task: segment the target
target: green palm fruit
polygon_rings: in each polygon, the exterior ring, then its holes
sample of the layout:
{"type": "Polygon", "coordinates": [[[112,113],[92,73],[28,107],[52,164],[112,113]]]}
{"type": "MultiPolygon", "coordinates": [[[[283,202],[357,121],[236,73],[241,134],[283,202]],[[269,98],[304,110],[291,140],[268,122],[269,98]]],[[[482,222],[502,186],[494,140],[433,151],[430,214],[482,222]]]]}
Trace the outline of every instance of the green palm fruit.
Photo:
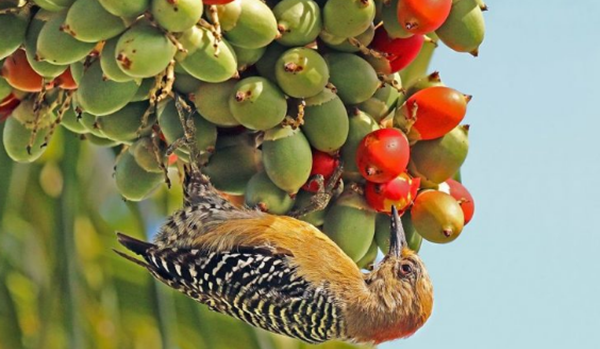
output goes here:
{"type": "Polygon", "coordinates": [[[150,0],[129,0],[125,1],[121,0],[99,0],[100,3],[107,11],[116,16],[128,18],[134,18],[140,15],[149,8],[150,0]]]}
{"type": "MultiPolygon", "coordinates": [[[[137,131],[141,124],[142,118],[149,106],[149,102],[144,101],[140,102],[131,102],[119,110],[113,113],[98,117],[96,121],[99,128],[107,138],[124,143],[128,143],[138,138],[137,131]]],[[[153,112],[149,117],[146,129],[141,131],[142,135],[149,132],[153,124],[156,117],[153,112]]]]}
{"type": "Polygon", "coordinates": [[[85,111],[98,116],[106,115],[113,113],[122,108],[129,103],[137,91],[139,87],[138,83],[134,81],[124,82],[117,82],[103,79],[103,75],[99,61],[96,61],[85,71],[82,77],[76,94],[79,105],[85,111]]]}
{"type": "Polygon", "coordinates": [[[456,239],[462,231],[464,224],[464,214],[458,202],[450,195],[440,191],[434,190],[428,190],[420,193],[415,200],[411,210],[412,221],[416,229],[422,237],[429,241],[436,243],[447,243],[456,239]]]}
{"type": "Polygon", "coordinates": [[[384,27],[389,37],[393,39],[398,38],[410,38],[413,34],[409,32],[399,23],[397,14],[398,2],[400,0],[391,0],[387,5],[384,1],[381,11],[381,16],[384,27]]]}
{"type": "Polygon", "coordinates": [[[234,93],[237,80],[230,80],[220,83],[201,83],[194,94],[194,102],[200,114],[209,121],[218,126],[225,127],[237,126],[241,124],[235,119],[230,110],[229,105],[229,99],[234,93]]]}
{"type": "Polygon", "coordinates": [[[479,47],[484,40],[485,28],[484,20],[482,10],[477,0],[462,0],[454,2],[449,15],[441,27],[436,30],[436,33],[442,42],[452,49],[458,52],[468,52],[477,57],[479,47]]]}
{"type": "Polygon", "coordinates": [[[67,65],[81,60],[87,56],[95,47],[95,43],[86,43],[78,40],[62,30],[61,28],[67,16],[66,12],[62,12],[54,15],[44,24],[39,33],[37,44],[37,58],[44,60],[50,63],[58,65],[67,65]]]}
{"type": "Polygon", "coordinates": [[[216,40],[212,32],[204,28],[193,27],[183,33],[179,39],[183,46],[188,50],[187,54],[178,54],[177,59],[184,70],[191,75],[200,80],[213,83],[226,81],[236,74],[237,68],[237,62],[235,53],[233,49],[226,40],[222,40],[217,44],[218,52],[215,49],[216,40]]]}
{"type": "MultiPolygon", "coordinates": [[[[387,84],[378,89],[372,97],[356,106],[371,116],[375,121],[379,122],[385,118],[393,112],[398,104],[400,96],[397,87],[393,87],[387,84]]],[[[400,81],[400,75],[395,73],[393,77],[396,81],[400,81]]]]}
{"type": "Polygon", "coordinates": [[[164,32],[145,21],[140,21],[133,26],[120,36],[115,49],[115,55],[119,68],[128,75],[138,78],[143,78],[152,77],[158,74],[164,70],[173,58],[176,52],[176,46],[169,40],[164,32]]]}
{"type": "Polygon", "coordinates": [[[245,192],[245,204],[250,207],[257,207],[266,212],[282,215],[291,209],[294,203],[294,199],[291,198],[289,194],[275,185],[265,172],[258,172],[248,182],[245,192]]]}
{"type": "MultiPolygon", "coordinates": [[[[354,53],[359,51],[361,49],[355,45],[350,42],[350,38],[342,37],[335,36],[325,31],[320,32],[320,37],[326,45],[340,52],[345,52],[354,53]]],[[[374,38],[375,32],[374,26],[371,24],[363,33],[355,37],[358,42],[364,46],[368,46],[374,38]]]]}
{"type": "Polygon", "coordinates": [[[360,260],[356,262],[357,266],[362,269],[368,269],[372,268],[374,262],[377,256],[378,251],[377,244],[375,240],[373,240],[369,248],[366,253],[360,260]]]}
{"type": "Polygon", "coordinates": [[[310,146],[305,136],[299,129],[293,130],[288,127],[278,126],[265,132],[264,139],[262,146],[263,154],[262,158],[265,171],[271,180],[281,189],[291,194],[295,193],[305,184],[309,177],[312,166],[312,154],[310,146]]]}
{"type": "Polygon", "coordinates": [[[119,191],[124,198],[131,201],[140,201],[147,197],[161,184],[164,179],[163,174],[159,172],[149,172],[145,170],[139,165],[131,152],[127,151],[121,154],[115,166],[115,174],[116,184],[119,191]]]}
{"type": "Polygon", "coordinates": [[[426,88],[438,86],[446,86],[442,82],[440,77],[439,72],[436,71],[424,77],[420,78],[416,80],[412,83],[410,85],[406,90],[405,99],[409,98],[417,92],[426,88]]]}
{"type": "Polygon", "coordinates": [[[328,89],[324,89],[321,93],[306,100],[306,106],[304,112],[304,124],[301,129],[308,139],[311,146],[318,150],[325,152],[331,152],[336,150],[343,146],[348,137],[349,127],[349,118],[345,107],[342,101],[335,93],[328,89]]]}
{"type": "Polygon", "coordinates": [[[39,10],[29,24],[23,44],[25,48],[26,56],[28,62],[34,71],[35,71],[40,75],[47,79],[54,79],[65,71],[67,67],[66,65],[56,65],[49,62],[38,60],[37,49],[37,44],[39,35],[44,25],[53,14],[44,10],[39,10]]]}
{"type": "Polygon", "coordinates": [[[411,155],[408,168],[412,175],[421,178],[421,184],[428,187],[433,187],[445,181],[453,176],[460,168],[467,156],[469,144],[468,139],[468,126],[464,125],[460,125],[442,137],[436,139],[424,141],[420,141],[411,147],[411,155]]]}
{"type": "MultiPolygon", "coordinates": [[[[158,112],[158,121],[166,141],[170,144],[184,137],[184,133],[180,118],[174,100],[170,99],[159,105],[158,112]]],[[[217,131],[216,126],[208,121],[196,112],[193,115],[196,140],[196,150],[202,154],[214,152],[217,137],[217,131]]],[[[181,150],[185,153],[188,153],[188,149],[182,146],[181,150]]]]}
{"type": "Polygon", "coordinates": [[[128,152],[132,154],[137,164],[145,171],[153,173],[162,173],[161,165],[160,161],[164,163],[165,159],[164,154],[164,149],[160,148],[156,149],[151,138],[147,137],[142,137],[136,141],[128,148],[128,152]]]}
{"type": "Polygon", "coordinates": [[[311,0],[283,0],[276,5],[273,9],[273,13],[277,20],[278,29],[281,33],[281,37],[277,39],[277,42],[286,46],[304,46],[314,41],[322,30],[322,24],[321,11],[317,3],[311,0]]]}
{"type": "Polygon", "coordinates": [[[240,47],[233,45],[231,45],[235,53],[237,60],[237,69],[241,71],[245,70],[249,67],[255,64],[262,56],[265,53],[267,46],[254,49],[249,49],[240,47]]]}
{"type": "Polygon", "coordinates": [[[12,88],[5,79],[1,76],[0,77],[0,102],[12,93],[12,88]]]}
{"type": "Polygon", "coordinates": [[[62,27],[64,31],[70,34],[78,40],[83,42],[94,43],[111,38],[123,32],[126,28],[125,21],[121,18],[111,14],[105,10],[103,6],[96,0],[77,0],[69,9],[63,26],[62,27]]]}
{"type": "Polygon", "coordinates": [[[99,137],[91,133],[88,133],[83,135],[91,144],[102,147],[108,147],[106,148],[113,147],[119,145],[118,141],[111,140],[107,138],[99,137]]]}
{"type": "Polygon", "coordinates": [[[89,132],[85,126],[79,121],[72,105],[64,114],[61,123],[61,125],[70,131],[79,134],[84,134],[89,132]]]}
{"type": "Polygon", "coordinates": [[[142,80],[141,81],[140,86],[130,101],[131,102],[136,102],[148,100],[150,96],[150,92],[153,87],[155,86],[156,80],[153,78],[147,78],[142,80]]]}
{"type": "Polygon", "coordinates": [[[17,13],[10,13],[0,14],[0,33],[2,33],[2,40],[0,40],[0,60],[10,56],[13,52],[19,48],[24,39],[28,24],[29,11],[24,10],[17,13]]]}
{"type": "Polygon", "coordinates": [[[252,49],[266,46],[274,40],[280,35],[277,28],[277,21],[272,11],[266,4],[259,0],[235,0],[227,4],[217,6],[217,11],[222,29],[226,38],[231,43],[240,47],[252,49]]]}
{"type": "Polygon", "coordinates": [[[211,157],[208,163],[204,169],[204,174],[210,177],[212,183],[216,189],[231,195],[243,195],[246,189],[247,184],[251,177],[260,170],[261,164],[261,151],[257,149],[251,136],[247,134],[232,136],[219,136],[217,143],[217,150],[211,157]]]}
{"type": "Polygon", "coordinates": [[[48,11],[55,12],[61,11],[66,9],[70,7],[75,1],[76,0],[34,0],[33,2],[41,8],[48,11]]]}
{"type": "Polygon", "coordinates": [[[204,83],[196,78],[184,72],[185,73],[175,73],[174,89],[184,95],[192,94],[204,83]]]}
{"type": "Polygon", "coordinates": [[[39,123],[37,133],[29,153],[27,147],[34,127],[33,122],[35,119],[33,108],[34,101],[31,99],[24,99],[12,113],[11,117],[6,119],[2,137],[4,148],[7,154],[12,160],[22,163],[29,163],[34,161],[40,157],[47,147],[42,147],[50,125],[54,120],[56,116],[49,108],[44,108],[40,111],[41,119],[39,123]]]}
{"type": "Polygon", "coordinates": [[[175,1],[171,0],[152,0],[151,5],[151,13],[159,25],[171,32],[182,32],[194,26],[200,19],[203,13],[203,6],[201,0],[179,0],[175,1]]]}
{"type": "Polygon", "coordinates": [[[337,88],[338,95],[345,104],[358,104],[363,102],[372,97],[381,84],[373,67],[366,61],[362,58],[350,53],[330,53],[325,56],[329,69],[331,83],[337,88]]]}
{"type": "Polygon", "coordinates": [[[83,62],[79,61],[79,62],[72,63],[69,67],[71,74],[71,75],[77,86],[79,86],[84,70],[84,66],[83,62]]]}
{"type": "Polygon", "coordinates": [[[100,57],[100,62],[103,73],[103,77],[110,80],[118,82],[125,82],[133,80],[134,78],[125,73],[119,66],[116,57],[116,47],[119,37],[115,37],[105,42],[100,57]]]}
{"type": "Polygon", "coordinates": [[[86,112],[82,112],[79,120],[80,124],[84,126],[86,131],[86,133],[88,133],[100,138],[107,138],[102,131],[97,125],[96,122],[97,118],[96,116],[86,112]]]}
{"type": "Polygon", "coordinates": [[[300,47],[288,50],[282,54],[275,64],[275,73],[278,84],[283,91],[289,96],[299,98],[308,98],[319,94],[325,87],[329,79],[329,72],[327,64],[321,55],[314,50],[309,48],[300,47]]]}
{"type": "Polygon", "coordinates": [[[375,5],[373,0],[330,0],[325,3],[323,10],[323,16],[324,30],[333,35],[346,38],[357,36],[366,31],[373,21],[375,16],[375,5]]]}
{"type": "Polygon", "coordinates": [[[287,110],[287,103],[284,95],[278,87],[265,78],[259,77],[250,77],[240,81],[235,85],[233,93],[229,96],[229,106],[231,113],[240,124],[248,128],[255,130],[267,130],[274,127],[284,120],[287,110]]]}
{"type": "Polygon", "coordinates": [[[363,196],[351,190],[347,190],[340,196],[327,213],[323,227],[323,231],[355,262],[360,260],[368,251],[373,241],[375,233],[375,220],[376,214],[367,204],[363,196]]]}

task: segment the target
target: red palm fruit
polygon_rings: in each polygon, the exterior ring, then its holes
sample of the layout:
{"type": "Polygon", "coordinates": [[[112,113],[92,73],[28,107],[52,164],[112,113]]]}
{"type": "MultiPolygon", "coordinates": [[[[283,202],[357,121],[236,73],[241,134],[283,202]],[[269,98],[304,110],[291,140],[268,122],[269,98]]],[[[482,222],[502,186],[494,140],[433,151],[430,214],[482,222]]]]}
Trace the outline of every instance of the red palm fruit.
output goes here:
{"type": "Polygon", "coordinates": [[[62,74],[55,78],[54,83],[57,86],[63,89],[67,90],[71,90],[75,89],[79,86],[78,85],[75,81],[72,75],[70,68],[67,68],[62,74]]]}
{"type": "Polygon", "coordinates": [[[456,127],[463,119],[466,113],[467,105],[472,96],[465,95],[452,88],[441,86],[434,86],[419,91],[410,97],[402,108],[402,116],[407,120],[412,120],[416,119],[410,130],[409,138],[417,140],[429,140],[441,137],[456,127]]]}
{"type": "Polygon", "coordinates": [[[401,38],[396,39],[390,38],[384,27],[382,26],[376,30],[375,36],[371,44],[371,47],[376,50],[387,54],[387,58],[390,62],[392,73],[401,70],[410,64],[418,55],[423,45],[424,39],[424,35],[414,35],[408,38],[403,39],[401,38]]]}
{"type": "Polygon", "coordinates": [[[468,224],[471,220],[474,214],[475,207],[473,197],[467,189],[463,184],[453,179],[449,179],[444,183],[440,184],[439,189],[441,191],[443,191],[449,194],[456,199],[460,206],[464,214],[464,225],[468,224]]]}
{"type": "Polygon", "coordinates": [[[312,157],[313,161],[309,179],[306,183],[302,188],[307,191],[313,192],[317,192],[319,188],[317,182],[312,179],[313,176],[318,175],[323,175],[325,182],[331,177],[335,170],[339,165],[339,160],[335,157],[327,153],[323,152],[313,149],[312,153],[312,157]]]}
{"type": "Polygon", "coordinates": [[[178,161],[178,156],[174,153],[172,154],[168,157],[168,165],[170,166],[174,164],[178,161]]]}
{"type": "Polygon", "coordinates": [[[33,70],[27,60],[26,55],[24,50],[19,49],[10,56],[6,58],[2,67],[1,74],[11,86],[19,90],[29,92],[38,92],[42,90],[43,78],[33,70]]]}
{"type": "Polygon", "coordinates": [[[402,0],[398,2],[397,14],[400,25],[409,32],[415,34],[426,34],[439,28],[444,22],[448,16],[451,10],[452,0],[402,0]]]}
{"type": "Polygon", "coordinates": [[[356,160],[358,168],[363,177],[369,181],[377,183],[382,183],[390,181],[405,171],[409,160],[410,152],[408,141],[406,137],[400,130],[393,129],[380,129],[367,134],[359,144],[356,155],[356,160]]]}
{"type": "Polygon", "coordinates": [[[412,178],[406,173],[402,173],[397,177],[386,183],[379,183],[367,182],[365,189],[365,194],[366,200],[371,207],[379,212],[390,213],[393,205],[401,213],[408,208],[415,198],[420,185],[420,178],[412,178]]]}
{"type": "Polygon", "coordinates": [[[12,93],[11,94],[0,101],[0,122],[1,122],[7,119],[15,108],[21,103],[20,99],[12,93]]]}
{"type": "Polygon", "coordinates": [[[13,100],[18,99],[15,95],[15,94],[11,92],[5,97],[1,100],[0,101],[0,107],[4,107],[10,105],[13,100]]]}

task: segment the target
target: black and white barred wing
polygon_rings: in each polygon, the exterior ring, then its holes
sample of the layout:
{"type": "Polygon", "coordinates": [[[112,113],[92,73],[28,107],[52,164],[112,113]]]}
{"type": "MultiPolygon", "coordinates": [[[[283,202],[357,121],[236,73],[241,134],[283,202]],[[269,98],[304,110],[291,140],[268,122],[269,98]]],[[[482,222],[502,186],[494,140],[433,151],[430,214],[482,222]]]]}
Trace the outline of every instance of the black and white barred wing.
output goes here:
{"type": "Polygon", "coordinates": [[[265,248],[244,248],[236,251],[214,252],[209,253],[196,249],[164,248],[166,249],[149,249],[144,257],[149,264],[147,268],[160,280],[214,310],[232,316],[257,327],[313,343],[323,342],[329,339],[343,337],[344,324],[339,307],[324,285],[313,286],[299,276],[289,262],[293,256],[275,253],[265,248]]]}

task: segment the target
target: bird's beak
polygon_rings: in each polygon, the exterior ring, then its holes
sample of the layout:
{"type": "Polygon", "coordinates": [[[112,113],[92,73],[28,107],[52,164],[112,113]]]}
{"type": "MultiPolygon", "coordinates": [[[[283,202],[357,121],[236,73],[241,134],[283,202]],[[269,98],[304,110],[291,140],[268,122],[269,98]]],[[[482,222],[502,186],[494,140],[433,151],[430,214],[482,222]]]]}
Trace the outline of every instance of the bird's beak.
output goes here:
{"type": "Polygon", "coordinates": [[[390,247],[388,255],[392,256],[401,257],[401,250],[407,246],[407,243],[404,230],[401,221],[400,217],[397,210],[395,206],[392,206],[391,226],[390,235],[390,247]]]}

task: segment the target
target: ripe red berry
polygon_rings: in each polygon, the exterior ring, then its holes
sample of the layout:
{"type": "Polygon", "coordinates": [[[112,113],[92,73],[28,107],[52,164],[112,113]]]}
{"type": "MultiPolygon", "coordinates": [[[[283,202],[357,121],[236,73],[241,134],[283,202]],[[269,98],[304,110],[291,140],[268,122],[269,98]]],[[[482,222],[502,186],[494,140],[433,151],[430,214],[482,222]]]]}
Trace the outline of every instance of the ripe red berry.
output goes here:
{"type": "Polygon", "coordinates": [[[397,14],[400,25],[409,32],[415,34],[426,34],[434,31],[442,25],[448,16],[451,10],[452,0],[403,0],[398,2],[397,14]]]}
{"type": "Polygon", "coordinates": [[[41,91],[43,82],[42,76],[35,72],[27,60],[26,55],[24,50],[19,49],[10,56],[6,58],[2,67],[1,74],[11,86],[19,90],[29,92],[37,92],[41,91]]]}
{"type": "Polygon", "coordinates": [[[420,178],[412,178],[406,173],[402,173],[397,177],[386,183],[379,183],[367,182],[365,189],[365,196],[366,200],[371,207],[379,212],[390,213],[393,205],[401,213],[408,208],[415,198],[420,185],[420,178]]]}
{"type": "Polygon", "coordinates": [[[468,224],[473,217],[475,208],[474,203],[473,197],[464,185],[457,181],[453,179],[448,179],[445,183],[440,184],[440,190],[446,192],[456,199],[460,206],[464,214],[464,225],[468,224]]]}
{"type": "Polygon", "coordinates": [[[408,119],[416,118],[410,133],[410,138],[420,140],[428,140],[441,137],[449,132],[457,126],[463,119],[466,113],[467,105],[471,97],[463,94],[451,88],[443,86],[433,86],[417,92],[408,99],[403,109],[404,117],[408,119]]]}
{"type": "Polygon", "coordinates": [[[70,68],[67,68],[64,72],[54,79],[54,84],[57,86],[63,89],[68,90],[72,90],[77,88],[78,86],[76,82],[74,81],[70,68]]]}
{"type": "Polygon", "coordinates": [[[178,156],[174,153],[170,155],[169,154],[168,161],[168,165],[170,166],[174,164],[178,161],[178,156]]]}
{"type": "Polygon", "coordinates": [[[374,131],[365,136],[357,148],[356,159],[358,168],[363,177],[369,181],[377,183],[382,183],[390,181],[405,171],[409,160],[410,152],[408,140],[402,132],[396,129],[389,128],[374,131]]]}
{"type": "Polygon", "coordinates": [[[21,101],[12,92],[11,94],[0,101],[0,122],[1,122],[7,119],[15,108],[19,105],[21,101]]]}
{"type": "Polygon", "coordinates": [[[376,30],[375,36],[371,44],[372,48],[380,52],[388,54],[386,58],[390,61],[391,71],[393,73],[401,70],[413,62],[419,53],[423,45],[424,39],[424,35],[414,35],[408,38],[402,39],[403,38],[394,39],[390,38],[384,27],[382,26],[376,30]]]}
{"type": "Polygon", "coordinates": [[[318,175],[322,175],[326,183],[331,176],[339,165],[339,160],[335,157],[327,153],[312,149],[312,157],[313,161],[309,179],[302,188],[307,191],[313,192],[317,192],[319,188],[318,183],[314,181],[313,176],[318,175]]]}

